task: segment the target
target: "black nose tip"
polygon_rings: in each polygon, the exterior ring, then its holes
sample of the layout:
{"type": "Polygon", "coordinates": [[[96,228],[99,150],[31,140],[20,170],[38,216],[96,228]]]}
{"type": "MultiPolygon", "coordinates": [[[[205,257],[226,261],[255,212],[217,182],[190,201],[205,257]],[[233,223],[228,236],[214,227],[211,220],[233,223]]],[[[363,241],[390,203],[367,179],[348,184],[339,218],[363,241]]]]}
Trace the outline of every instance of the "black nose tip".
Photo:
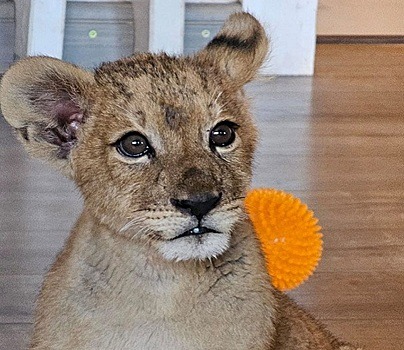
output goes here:
{"type": "Polygon", "coordinates": [[[217,206],[221,199],[223,193],[219,193],[218,195],[211,193],[205,193],[201,194],[195,195],[185,199],[179,199],[171,198],[170,201],[175,207],[186,212],[190,213],[196,217],[199,221],[210,211],[217,206]]]}

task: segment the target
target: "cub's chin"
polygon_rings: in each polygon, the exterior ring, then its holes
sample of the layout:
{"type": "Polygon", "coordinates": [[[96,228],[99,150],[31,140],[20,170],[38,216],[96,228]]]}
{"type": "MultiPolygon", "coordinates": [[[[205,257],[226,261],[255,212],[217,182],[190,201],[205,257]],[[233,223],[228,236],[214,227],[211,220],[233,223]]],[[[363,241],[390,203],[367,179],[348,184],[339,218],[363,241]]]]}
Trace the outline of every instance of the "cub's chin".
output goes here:
{"type": "Polygon", "coordinates": [[[190,230],[190,234],[186,233],[170,240],[160,241],[158,248],[159,251],[165,259],[177,261],[198,260],[202,260],[214,258],[224,253],[229,248],[230,242],[230,233],[211,232],[211,231],[200,233],[193,233],[190,230]]]}

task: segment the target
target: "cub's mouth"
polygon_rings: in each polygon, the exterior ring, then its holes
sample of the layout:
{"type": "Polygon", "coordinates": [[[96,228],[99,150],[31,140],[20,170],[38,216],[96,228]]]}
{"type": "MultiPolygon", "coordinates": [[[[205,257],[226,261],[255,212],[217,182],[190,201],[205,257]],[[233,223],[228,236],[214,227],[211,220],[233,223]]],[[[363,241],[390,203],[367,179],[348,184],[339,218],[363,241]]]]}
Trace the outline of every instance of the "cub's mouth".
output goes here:
{"type": "Polygon", "coordinates": [[[171,240],[171,241],[186,237],[193,236],[202,236],[203,234],[210,233],[220,233],[220,232],[213,229],[198,225],[198,226],[186,231],[183,233],[169,240],[171,240]]]}

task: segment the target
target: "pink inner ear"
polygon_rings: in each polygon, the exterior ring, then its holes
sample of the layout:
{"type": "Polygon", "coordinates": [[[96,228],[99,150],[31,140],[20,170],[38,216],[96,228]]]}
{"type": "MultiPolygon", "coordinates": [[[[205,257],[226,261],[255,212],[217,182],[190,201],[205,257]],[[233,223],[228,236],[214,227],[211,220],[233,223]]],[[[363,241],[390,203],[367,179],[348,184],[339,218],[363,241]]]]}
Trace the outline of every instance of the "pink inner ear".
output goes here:
{"type": "Polygon", "coordinates": [[[56,126],[45,128],[41,134],[43,139],[52,144],[59,146],[59,149],[57,155],[60,158],[66,158],[77,141],[77,131],[82,123],[84,122],[84,115],[77,104],[70,100],[63,100],[54,105],[51,113],[56,122],[56,126]]]}
{"type": "Polygon", "coordinates": [[[56,119],[58,124],[68,124],[70,121],[75,120],[75,115],[80,114],[81,110],[77,103],[69,99],[68,100],[64,99],[57,102],[52,109],[52,116],[56,119]]]}
{"type": "Polygon", "coordinates": [[[79,127],[83,121],[83,114],[81,113],[75,113],[69,117],[69,120],[68,125],[66,129],[68,133],[74,134],[76,133],[79,127]]]}

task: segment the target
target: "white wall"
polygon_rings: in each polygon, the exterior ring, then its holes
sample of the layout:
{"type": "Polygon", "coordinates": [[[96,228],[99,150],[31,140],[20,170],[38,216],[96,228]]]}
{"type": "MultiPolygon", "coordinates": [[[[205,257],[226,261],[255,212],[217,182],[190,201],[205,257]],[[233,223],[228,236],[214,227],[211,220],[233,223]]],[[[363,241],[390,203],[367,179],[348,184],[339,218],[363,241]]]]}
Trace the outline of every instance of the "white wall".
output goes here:
{"type": "MultiPolygon", "coordinates": [[[[316,22],[317,0],[243,0],[243,8],[255,15],[265,26],[271,41],[271,53],[261,72],[266,75],[312,75],[314,70],[314,63],[316,32],[316,22]]],[[[65,10],[65,1],[45,0],[31,0],[30,25],[28,32],[28,54],[45,54],[56,57],[62,57],[63,37],[65,10]]],[[[172,53],[181,53],[183,48],[184,10],[184,0],[150,0],[149,49],[154,52],[163,50],[172,53]]],[[[27,4],[27,0],[18,0],[19,3],[27,4]]]]}
{"type": "Polygon", "coordinates": [[[271,53],[267,62],[263,70],[263,74],[274,75],[312,75],[314,70],[314,62],[316,38],[316,26],[317,0],[243,0],[243,8],[255,15],[265,26],[268,34],[271,40],[271,53]]]}
{"type": "Polygon", "coordinates": [[[66,5],[65,1],[33,0],[30,1],[30,12],[28,36],[27,53],[30,55],[37,55],[44,54],[55,57],[62,57],[65,20],[66,5]]]}
{"type": "Polygon", "coordinates": [[[318,21],[318,29],[317,33],[320,35],[404,35],[404,0],[319,0],[318,21]]]}

